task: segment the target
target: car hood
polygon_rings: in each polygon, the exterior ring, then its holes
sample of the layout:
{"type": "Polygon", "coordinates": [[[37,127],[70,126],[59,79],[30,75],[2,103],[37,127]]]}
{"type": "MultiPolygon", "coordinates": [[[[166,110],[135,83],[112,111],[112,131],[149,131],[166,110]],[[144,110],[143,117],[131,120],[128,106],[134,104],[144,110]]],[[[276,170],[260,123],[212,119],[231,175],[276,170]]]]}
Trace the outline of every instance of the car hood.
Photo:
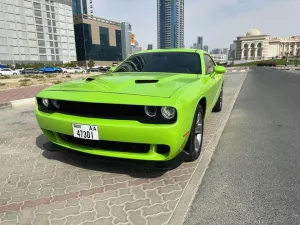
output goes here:
{"type": "Polygon", "coordinates": [[[179,89],[188,83],[196,81],[199,77],[195,74],[186,74],[164,73],[139,73],[137,72],[131,73],[111,73],[107,75],[102,75],[92,76],[88,78],[70,81],[49,87],[46,91],[65,91],[88,92],[97,92],[112,93],[158,97],[163,97],[168,98],[179,89]]]}

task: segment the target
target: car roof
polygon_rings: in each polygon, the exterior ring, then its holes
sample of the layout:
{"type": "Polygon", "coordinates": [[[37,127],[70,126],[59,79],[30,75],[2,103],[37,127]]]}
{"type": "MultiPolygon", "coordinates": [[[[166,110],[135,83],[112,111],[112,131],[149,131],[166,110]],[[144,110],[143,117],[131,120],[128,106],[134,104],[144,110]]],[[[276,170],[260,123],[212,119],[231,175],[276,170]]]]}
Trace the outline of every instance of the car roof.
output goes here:
{"type": "Polygon", "coordinates": [[[150,53],[161,52],[186,52],[195,53],[193,52],[198,53],[204,53],[209,54],[206,51],[198,49],[194,49],[182,48],[171,48],[169,49],[158,49],[150,50],[146,50],[139,52],[135,53],[138,54],[150,53]]]}

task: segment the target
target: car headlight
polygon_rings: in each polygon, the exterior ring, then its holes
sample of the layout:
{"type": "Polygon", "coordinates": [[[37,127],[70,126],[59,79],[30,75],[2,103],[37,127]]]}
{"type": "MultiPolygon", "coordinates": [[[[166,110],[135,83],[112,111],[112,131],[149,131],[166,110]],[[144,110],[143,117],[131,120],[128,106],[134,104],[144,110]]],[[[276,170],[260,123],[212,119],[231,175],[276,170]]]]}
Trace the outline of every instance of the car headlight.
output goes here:
{"type": "Polygon", "coordinates": [[[161,114],[163,118],[169,120],[174,118],[176,114],[176,109],[173,107],[161,107],[161,114]]]}
{"type": "Polygon", "coordinates": [[[49,100],[44,98],[42,99],[42,103],[47,109],[49,106],[49,100]]]}
{"type": "Polygon", "coordinates": [[[155,106],[145,106],[144,109],[147,116],[151,117],[155,117],[157,113],[157,107],[155,106]]]}
{"type": "Polygon", "coordinates": [[[51,100],[52,105],[56,108],[60,108],[60,104],[59,101],[55,100],[51,100]]]}

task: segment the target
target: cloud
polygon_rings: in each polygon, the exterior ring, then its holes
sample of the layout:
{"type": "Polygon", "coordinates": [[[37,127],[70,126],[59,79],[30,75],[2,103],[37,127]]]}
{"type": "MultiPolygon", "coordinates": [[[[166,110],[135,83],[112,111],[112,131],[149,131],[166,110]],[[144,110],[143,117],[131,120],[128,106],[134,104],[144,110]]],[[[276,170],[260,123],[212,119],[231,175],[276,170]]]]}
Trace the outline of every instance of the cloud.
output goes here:
{"type": "MultiPolygon", "coordinates": [[[[197,36],[204,36],[204,43],[214,48],[221,47],[219,48],[228,47],[236,37],[245,34],[249,29],[254,27],[260,30],[264,34],[268,34],[275,36],[286,37],[296,35],[300,35],[297,31],[296,19],[300,5],[300,0],[216,0],[212,1],[206,0],[185,0],[185,41],[186,47],[190,47],[196,40],[197,36]]],[[[118,21],[125,21],[132,24],[133,32],[141,45],[145,48],[150,42],[156,46],[157,42],[157,0],[94,0],[94,8],[95,16],[98,16],[118,21]]]]}

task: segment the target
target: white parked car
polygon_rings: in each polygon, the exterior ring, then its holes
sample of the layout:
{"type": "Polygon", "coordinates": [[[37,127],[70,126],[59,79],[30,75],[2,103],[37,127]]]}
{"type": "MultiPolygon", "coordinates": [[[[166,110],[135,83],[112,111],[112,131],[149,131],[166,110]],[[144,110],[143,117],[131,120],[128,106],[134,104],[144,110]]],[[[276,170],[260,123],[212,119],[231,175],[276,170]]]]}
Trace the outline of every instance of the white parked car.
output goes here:
{"type": "Polygon", "coordinates": [[[86,73],[86,70],[82,69],[84,68],[78,67],[65,67],[67,68],[63,68],[63,72],[66,73],[86,73]]]}
{"type": "Polygon", "coordinates": [[[20,67],[16,67],[15,66],[14,71],[21,73],[21,71],[25,69],[26,68],[20,67]]]}
{"type": "Polygon", "coordinates": [[[2,75],[6,76],[13,75],[18,75],[21,73],[18,71],[16,71],[9,68],[1,68],[0,71],[0,77],[2,75]]]}

